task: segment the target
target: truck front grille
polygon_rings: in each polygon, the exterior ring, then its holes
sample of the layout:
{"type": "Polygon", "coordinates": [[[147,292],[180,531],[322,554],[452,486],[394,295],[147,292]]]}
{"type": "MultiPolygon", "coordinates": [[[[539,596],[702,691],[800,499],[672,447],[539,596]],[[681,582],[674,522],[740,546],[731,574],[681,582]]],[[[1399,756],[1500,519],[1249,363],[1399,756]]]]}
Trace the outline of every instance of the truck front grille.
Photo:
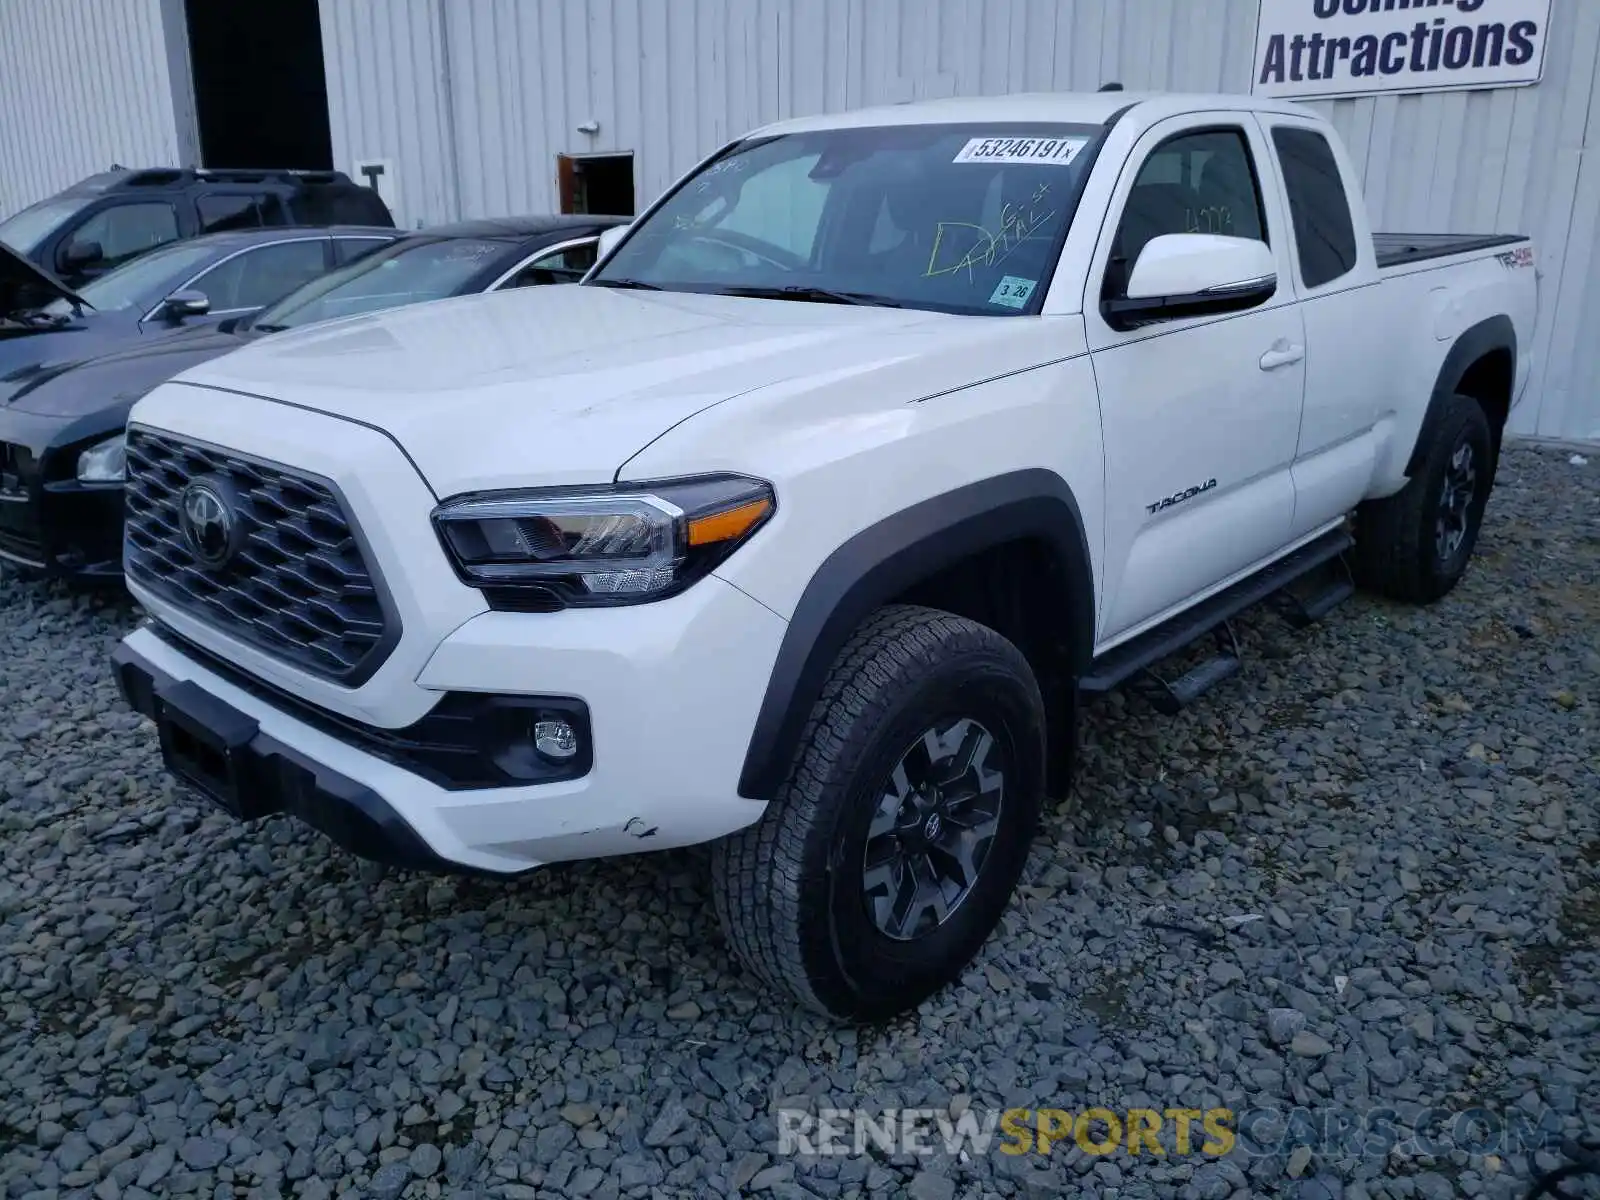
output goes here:
{"type": "Polygon", "coordinates": [[[376,671],[399,638],[399,624],[336,490],[326,480],[229,451],[139,429],[129,429],[127,448],[125,574],[158,597],[182,608],[226,634],[322,678],[352,687],[376,671]],[[194,542],[195,520],[184,521],[184,494],[197,482],[208,485],[211,497],[224,496],[228,520],[239,523],[225,561],[201,557],[206,544],[194,542]]]}

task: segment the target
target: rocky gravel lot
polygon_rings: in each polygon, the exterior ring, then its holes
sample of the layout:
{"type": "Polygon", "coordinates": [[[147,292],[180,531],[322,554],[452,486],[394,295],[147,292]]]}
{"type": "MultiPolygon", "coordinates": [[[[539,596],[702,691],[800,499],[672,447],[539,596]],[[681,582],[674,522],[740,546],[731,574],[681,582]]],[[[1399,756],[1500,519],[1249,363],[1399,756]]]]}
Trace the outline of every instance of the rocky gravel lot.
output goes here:
{"type": "Polygon", "coordinates": [[[1524,448],[1509,455],[1469,580],[1439,607],[1421,612],[1358,598],[1304,634],[1264,611],[1241,624],[1250,666],[1178,719],[1159,718],[1139,696],[1115,697],[1091,715],[1079,792],[1055,807],[1012,916],[961,984],[888,1030],[841,1030],[773,1006],[729,964],[694,853],[579,865],[510,884],[377,873],[288,822],[236,826],[163,775],[150,729],[118,702],[106,652],[136,617],[131,605],[0,575],[0,1186],[8,1196],[307,1196],[980,1196],[1512,1196],[1551,1158],[1495,1150],[1274,1143],[1270,1122],[1228,1156],[1088,1154],[1068,1141],[1041,1155],[780,1157],[774,1107],[1105,1108],[1392,1111],[1401,1136],[1427,1107],[1520,1114],[1569,1133],[1600,1133],[1600,467],[1524,448]]]}

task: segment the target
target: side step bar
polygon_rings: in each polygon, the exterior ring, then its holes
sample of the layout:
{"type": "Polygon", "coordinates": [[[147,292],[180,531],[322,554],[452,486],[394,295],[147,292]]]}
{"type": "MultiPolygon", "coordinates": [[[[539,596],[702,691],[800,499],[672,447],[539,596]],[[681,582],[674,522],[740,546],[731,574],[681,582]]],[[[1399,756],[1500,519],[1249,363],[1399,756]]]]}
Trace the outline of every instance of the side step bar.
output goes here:
{"type": "MultiPolygon", "coordinates": [[[[1157,686],[1152,699],[1158,709],[1171,715],[1240,669],[1241,659],[1230,619],[1321,569],[1337,562],[1354,543],[1348,533],[1341,529],[1332,531],[1155,628],[1097,657],[1078,685],[1082,693],[1105,693],[1134,677],[1144,675],[1157,686]],[[1218,654],[1170,682],[1150,674],[1150,667],[1212,632],[1218,637],[1218,654]]],[[[1354,592],[1346,570],[1338,579],[1308,598],[1292,597],[1290,617],[1298,626],[1308,624],[1324,615],[1354,592]]]]}

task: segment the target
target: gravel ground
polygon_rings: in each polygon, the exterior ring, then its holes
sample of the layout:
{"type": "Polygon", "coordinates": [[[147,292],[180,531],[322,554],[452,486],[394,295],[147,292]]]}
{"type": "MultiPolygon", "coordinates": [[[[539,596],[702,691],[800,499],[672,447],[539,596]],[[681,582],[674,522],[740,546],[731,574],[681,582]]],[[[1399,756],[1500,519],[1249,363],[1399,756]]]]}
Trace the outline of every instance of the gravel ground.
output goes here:
{"type": "Polygon", "coordinates": [[[1091,715],[1079,794],[1054,810],[1013,914],[961,984],[888,1030],[841,1031],[772,1005],[732,968],[718,937],[695,853],[564,867],[516,884],[378,874],[288,822],[236,826],[163,775],[150,729],[118,702],[105,655],[134,618],[131,606],[0,575],[0,1171],[7,1196],[692,1196],[1005,1195],[1407,1197],[1508,1194],[1529,1176],[1526,1156],[1357,1152],[1330,1142],[1295,1152],[1092,1157],[1068,1142],[1040,1155],[780,1157],[774,1106],[1110,1108],[1394,1109],[1401,1131],[1425,1105],[1523,1112],[1575,1135],[1600,1107],[1600,465],[1524,449],[1507,457],[1476,567],[1452,598],[1425,612],[1356,599],[1304,634],[1264,611],[1240,627],[1251,661],[1242,674],[1172,721],[1136,697],[1114,697],[1091,715]]]}

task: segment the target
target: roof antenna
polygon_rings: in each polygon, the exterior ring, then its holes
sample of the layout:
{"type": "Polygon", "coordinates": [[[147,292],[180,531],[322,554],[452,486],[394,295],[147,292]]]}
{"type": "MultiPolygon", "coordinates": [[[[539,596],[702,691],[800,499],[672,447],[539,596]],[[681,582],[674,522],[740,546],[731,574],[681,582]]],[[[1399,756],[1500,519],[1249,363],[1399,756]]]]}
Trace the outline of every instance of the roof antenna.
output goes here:
{"type": "Polygon", "coordinates": [[[1099,92],[1120,92],[1124,90],[1123,85],[1119,82],[1108,82],[1098,89],[1099,92]]]}

